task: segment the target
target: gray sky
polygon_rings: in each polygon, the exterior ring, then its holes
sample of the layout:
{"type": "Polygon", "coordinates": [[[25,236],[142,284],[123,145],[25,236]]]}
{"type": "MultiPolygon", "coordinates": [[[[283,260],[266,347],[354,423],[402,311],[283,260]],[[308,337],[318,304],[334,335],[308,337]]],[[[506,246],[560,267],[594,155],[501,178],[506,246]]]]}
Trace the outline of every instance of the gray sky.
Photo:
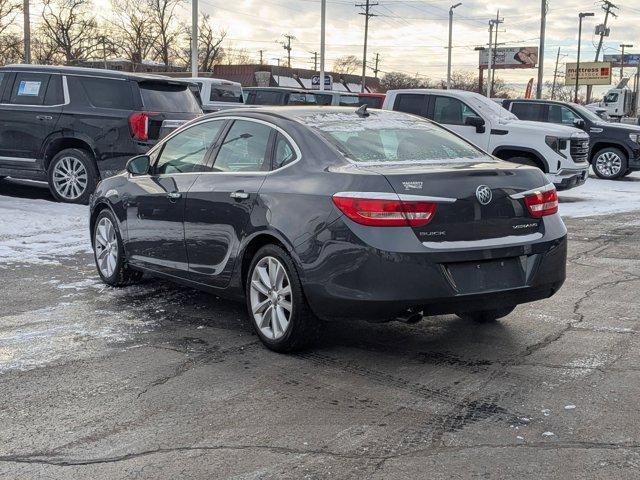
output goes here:
{"type": "MultiPolygon", "coordinates": [[[[310,67],[313,51],[319,50],[320,24],[320,0],[200,0],[200,10],[210,14],[216,25],[228,31],[227,48],[246,49],[258,59],[258,50],[265,49],[264,60],[275,64],[275,58],[284,58],[286,53],[277,42],[282,34],[289,33],[298,37],[292,44],[293,66],[310,67]]],[[[378,15],[370,20],[369,62],[375,53],[380,53],[382,71],[400,71],[440,79],[446,75],[446,55],[448,8],[454,1],[444,0],[378,0],[379,5],[371,10],[378,15]]],[[[455,10],[453,64],[453,70],[477,71],[478,54],[473,47],[488,43],[488,21],[499,10],[504,21],[499,32],[499,42],[509,46],[537,46],[539,41],[540,2],[536,1],[504,0],[493,2],[468,0],[455,10]]],[[[577,47],[578,11],[593,12],[597,15],[584,21],[582,49],[582,61],[593,60],[597,43],[593,28],[605,18],[600,2],[593,0],[549,0],[545,64],[545,80],[552,79],[557,48],[561,47],[561,72],[563,60],[575,61],[577,47]]],[[[341,0],[327,0],[327,60],[329,68],[335,58],[350,54],[362,56],[364,21],[353,1],[341,0]]],[[[619,0],[618,18],[610,18],[611,36],[605,40],[603,52],[608,54],[619,53],[619,43],[635,43],[639,48],[626,50],[640,53],[640,4],[635,0],[619,0]]],[[[537,75],[535,70],[508,70],[498,73],[508,84],[524,85],[529,78],[537,75]]],[[[617,68],[614,72],[614,82],[618,74],[617,68]]]]}

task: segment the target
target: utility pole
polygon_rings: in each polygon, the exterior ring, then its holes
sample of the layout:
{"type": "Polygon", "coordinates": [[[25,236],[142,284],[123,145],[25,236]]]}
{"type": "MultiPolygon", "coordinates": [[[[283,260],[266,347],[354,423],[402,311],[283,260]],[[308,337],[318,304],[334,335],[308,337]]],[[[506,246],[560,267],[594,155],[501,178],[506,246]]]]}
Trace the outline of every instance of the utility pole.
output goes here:
{"type": "Polygon", "coordinates": [[[291,40],[295,40],[296,38],[295,36],[288,34],[284,34],[285,41],[282,45],[283,47],[287,52],[287,65],[290,69],[291,67],[291,51],[292,49],[291,44],[291,40]]]}
{"type": "Polygon", "coordinates": [[[577,55],[576,70],[575,90],[574,99],[574,103],[578,103],[579,80],[580,72],[580,64],[581,42],[582,26],[583,18],[590,17],[594,16],[594,13],[588,12],[590,13],[584,13],[580,12],[579,15],[579,22],[578,45],[577,55]]]}
{"type": "MultiPolygon", "coordinates": [[[[538,78],[536,90],[536,98],[541,100],[542,96],[544,69],[545,41],[546,31],[546,18],[548,7],[547,0],[541,0],[541,15],[540,34],[540,38],[538,60],[538,78]]],[[[557,62],[556,64],[556,74],[557,72],[557,62]]],[[[555,82],[555,74],[554,76],[554,84],[555,82]]]]}
{"type": "Polygon", "coordinates": [[[487,77],[486,94],[487,98],[491,98],[491,76],[492,60],[493,34],[494,20],[489,20],[489,40],[487,72],[487,77]]]}
{"type": "Polygon", "coordinates": [[[325,91],[325,38],[326,16],[326,0],[321,0],[321,39],[320,43],[321,47],[320,52],[320,60],[319,91],[325,91]]]}
{"type": "Polygon", "coordinates": [[[498,33],[499,25],[505,21],[500,19],[499,15],[499,11],[498,9],[495,21],[495,35],[493,55],[493,68],[491,72],[491,92],[495,91],[494,90],[495,73],[496,57],[498,46],[498,33]]]}
{"type": "Polygon", "coordinates": [[[198,0],[192,0],[192,17],[191,40],[191,65],[192,77],[196,78],[198,75],[199,58],[198,51],[198,17],[199,13],[198,8],[198,0]]]}
{"type": "Polygon", "coordinates": [[[23,4],[24,42],[24,64],[31,64],[31,43],[30,20],[30,13],[29,9],[30,5],[30,0],[23,0],[23,4]]]}
{"type": "Polygon", "coordinates": [[[313,60],[314,67],[314,71],[317,71],[318,63],[318,52],[313,52],[314,57],[313,60]]]}
{"type": "Polygon", "coordinates": [[[355,7],[360,7],[365,9],[364,12],[359,12],[359,14],[365,16],[364,48],[363,52],[362,73],[362,79],[361,92],[365,92],[366,75],[367,51],[368,30],[369,18],[377,15],[369,12],[371,8],[378,5],[378,3],[371,3],[370,0],[366,0],[366,4],[356,4],[355,7]]]}
{"type": "MultiPolygon", "coordinates": [[[[599,40],[595,56],[595,62],[599,62],[599,56],[602,48],[604,37],[607,36],[607,27],[609,16],[617,17],[617,14],[612,10],[620,8],[608,0],[603,0],[602,8],[605,12],[605,17],[602,29],[599,36],[599,40]]],[[[587,102],[589,104],[593,88],[590,84],[587,88],[587,102]]]]}
{"type": "Polygon", "coordinates": [[[622,80],[624,76],[625,53],[625,48],[633,48],[633,44],[620,44],[620,46],[622,50],[620,66],[620,80],[622,80]]]}
{"type": "Polygon", "coordinates": [[[555,100],[555,91],[557,83],[558,68],[561,48],[559,46],[558,49],[555,67],[551,95],[551,100],[555,100]]]}
{"type": "Polygon", "coordinates": [[[373,69],[375,78],[378,78],[379,68],[379,62],[380,60],[379,53],[376,53],[375,56],[375,68],[373,69]]]}
{"type": "Polygon", "coordinates": [[[451,6],[449,10],[449,21],[448,44],[448,51],[447,74],[447,90],[450,89],[451,83],[451,75],[452,53],[452,41],[453,19],[454,9],[462,5],[462,3],[458,3],[451,6]]]}
{"type": "Polygon", "coordinates": [[[259,50],[260,59],[259,62],[261,66],[263,63],[263,56],[264,50],[259,50]]]}

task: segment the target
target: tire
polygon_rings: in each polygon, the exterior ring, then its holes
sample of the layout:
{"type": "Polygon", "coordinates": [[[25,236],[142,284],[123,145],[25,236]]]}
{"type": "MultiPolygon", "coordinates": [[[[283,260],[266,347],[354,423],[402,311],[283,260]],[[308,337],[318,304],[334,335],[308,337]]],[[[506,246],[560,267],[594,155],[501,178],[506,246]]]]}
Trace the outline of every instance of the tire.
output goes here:
{"type": "Polygon", "coordinates": [[[466,320],[470,320],[479,323],[488,323],[493,322],[510,314],[515,310],[515,306],[511,307],[507,307],[496,309],[479,311],[459,313],[455,314],[459,317],[466,320]]]}
{"type": "Polygon", "coordinates": [[[607,147],[600,150],[593,156],[592,163],[592,168],[594,172],[599,178],[612,180],[620,178],[624,176],[628,170],[628,162],[626,154],[619,149],[614,147],[607,147]]]}
{"type": "Polygon", "coordinates": [[[96,187],[98,179],[98,174],[92,154],[84,150],[72,148],[63,150],[54,156],[48,168],[48,182],[51,193],[58,201],[68,203],[88,204],[90,196],[94,191],[96,187]]]}
{"type": "Polygon", "coordinates": [[[538,163],[532,159],[528,157],[522,156],[517,156],[506,159],[506,161],[519,164],[524,165],[535,167],[540,169],[540,167],[538,163]]]}
{"type": "Polygon", "coordinates": [[[92,243],[94,254],[94,258],[99,275],[103,282],[114,287],[121,287],[129,285],[139,281],[142,277],[142,272],[129,267],[126,262],[122,238],[119,229],[117,221],[109,210],[103,210],[96,219],[93,232],[92,243]],[[110,258],[110,253],[115,254],[110,258]],[[112,230],[108,229],[110,224],[112,230]]]}
{"type": "Polygon", "coordinates": [[[283,248],[275,245],[266,245],[258,250],[252,259],[247,275],[245,288],[247,309],[253,328],[264,345],[273,351],[284,353],[302,350],[313,344],[317,339],[319,331],[319,321],[311,311],[304,294],[297,271],[290,256],[283,248]],[[280,276],[280,268],[284,272],[284,276],[280,276]]]}

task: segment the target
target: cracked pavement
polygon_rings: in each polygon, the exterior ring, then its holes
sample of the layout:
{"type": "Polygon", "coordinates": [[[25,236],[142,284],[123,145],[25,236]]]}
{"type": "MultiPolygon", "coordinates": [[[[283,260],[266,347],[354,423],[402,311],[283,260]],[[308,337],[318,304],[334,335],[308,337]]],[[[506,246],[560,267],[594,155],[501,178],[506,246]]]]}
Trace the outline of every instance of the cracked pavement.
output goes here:
{"type": "Polygon", "coordinates": [[[552,478],[640,478],[639,348],[640,312],[640,225],[636,212],[566,220],[570,235],[567,283],[554,298],[518,307],[512,315],[494,325],[477,325],[449,316],[430,317],[415,325],[355,322],[327,324],[315,350],[285,357],[263,349],[248,325],[242,305],[158,280],[146,279],[142,284],[117,291],[100,284],[89,254],[77,254],[54,264],[0,264],[0,478],[110,479],[205,478],[261,479],[552,478]]]}

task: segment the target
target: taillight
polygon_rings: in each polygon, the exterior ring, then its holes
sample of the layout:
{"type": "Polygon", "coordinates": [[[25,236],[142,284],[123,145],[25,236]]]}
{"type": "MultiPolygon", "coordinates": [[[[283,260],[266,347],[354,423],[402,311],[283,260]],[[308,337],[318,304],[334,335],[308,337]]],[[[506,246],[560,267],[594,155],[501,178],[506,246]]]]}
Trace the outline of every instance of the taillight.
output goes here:
{"type": "Polygon", "coordinates": [[[542,192],[538,192],[524,197],[524,201],[531,216],[535,218],[540,218],[548,215],[552,215],[558,212],[558,196],[555,188],[550,190],[542,192]]]}
{"type": "Polygon", "coordinates": [[[359,224],[370,226],[382,226],[387,227],[404,226],[419,227],[428,224],[435,214],[437,204],[432,202],[410,201],[402,201],[394,195],[396,199],[390,198],[381,199],[377,198],[360,198],[335,195],[333,199],[335,205],[349,218],[359,224]]]}
{"type": "Polygon", "coordinates": [[[147,141],[149,137],[149,117],[157,115],[157,113],[141,112],[135,112],[130,115],[129,119],[129,123],[130,129],[134,139],[141,141],[147,141]]]}

